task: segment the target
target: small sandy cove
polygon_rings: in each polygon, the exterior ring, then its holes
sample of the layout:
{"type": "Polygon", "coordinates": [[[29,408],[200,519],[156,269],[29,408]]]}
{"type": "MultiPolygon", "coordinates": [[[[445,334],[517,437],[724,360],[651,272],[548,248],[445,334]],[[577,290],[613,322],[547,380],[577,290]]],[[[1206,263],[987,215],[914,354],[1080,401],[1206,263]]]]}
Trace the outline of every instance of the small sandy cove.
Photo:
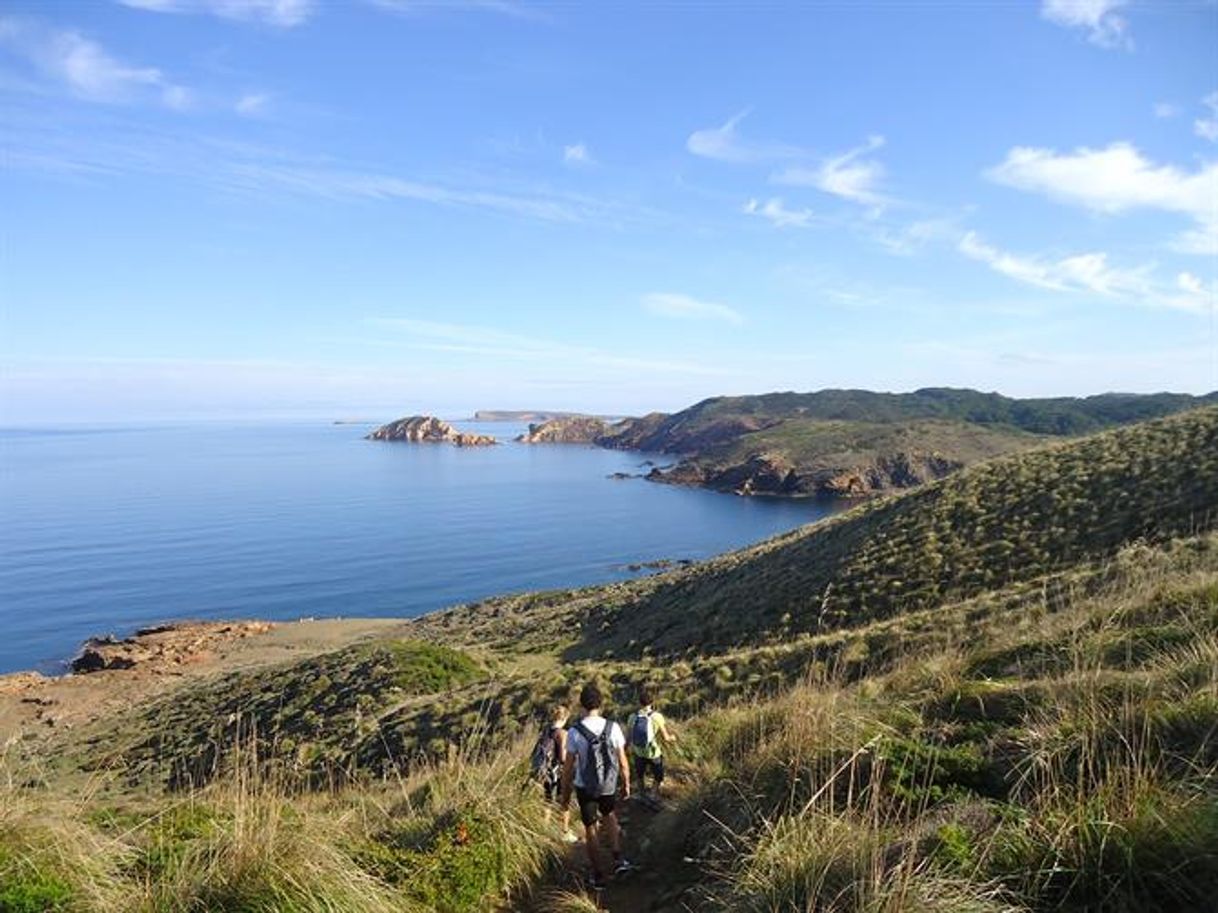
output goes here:
{"type": "Polygon", "coordinates": [[[306,619],[295,622],[234,621],[230,622],[177,622],[144,629],[127,639],[99,638],[87,642],[76,662],[77,667],[92,667],[90,671],[82,671],[48,677],[33,671],[0,675],[0,752],[21,741],[25,746],[64,737],[66,732],[170,690],[188,680],[296,659],[404,630],[409,623],[401,619],[306,619]]]}

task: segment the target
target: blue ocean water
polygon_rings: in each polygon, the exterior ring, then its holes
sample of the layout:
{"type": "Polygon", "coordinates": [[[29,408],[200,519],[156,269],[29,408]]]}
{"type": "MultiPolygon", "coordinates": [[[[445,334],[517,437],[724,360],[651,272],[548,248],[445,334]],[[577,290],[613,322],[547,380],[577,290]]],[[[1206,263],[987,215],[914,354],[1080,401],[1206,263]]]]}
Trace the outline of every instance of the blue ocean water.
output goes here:
{"type": "MultiPolygon", "coordinates": [[[[364,441],[364,426],[284,423],[258,426],[208,424],[0,431],[0,672],[33,667],[52,672],[89,636],[105,632],[123,635],[137,627],[174,618],[296,618],[306,616],[408,616],[493,594],[600,582],[634,575],[625,565],[644,561],[705,557],[813,521],[834,509],[821,502],[753,499],[608,477],[613,472],[642,472],[645,455],[566,445],[471,448],[364,441]]],[[[457,423],[509,441],[523,427],[505,423],[457,423]]]]}

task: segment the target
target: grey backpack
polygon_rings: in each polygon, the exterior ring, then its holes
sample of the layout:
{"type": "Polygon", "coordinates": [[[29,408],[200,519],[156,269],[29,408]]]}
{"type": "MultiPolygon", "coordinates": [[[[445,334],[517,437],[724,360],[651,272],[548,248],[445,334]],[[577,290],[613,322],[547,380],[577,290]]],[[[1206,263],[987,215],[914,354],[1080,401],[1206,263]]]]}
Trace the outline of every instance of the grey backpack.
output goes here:
{"type": "Polygon", "coordinates": [[[611,734],[614,724],[607,720],[600,735],[594,735],[581,721],[574,726],[586,742],[588,748],[582,759],[581,773],[582,787],[587,794],[595,796],[607,796],[617,793],[620,772],[618,752],[611,743],[611,734]]]}

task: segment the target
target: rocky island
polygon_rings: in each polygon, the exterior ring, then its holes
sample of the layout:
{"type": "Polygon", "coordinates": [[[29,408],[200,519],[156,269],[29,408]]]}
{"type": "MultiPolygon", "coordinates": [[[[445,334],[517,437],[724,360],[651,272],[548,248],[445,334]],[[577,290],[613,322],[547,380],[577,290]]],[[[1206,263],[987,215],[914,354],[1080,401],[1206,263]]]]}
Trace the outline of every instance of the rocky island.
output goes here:
{"type": "Polygon", "coordinates": [[[493,436],[459,431],[450,424],[433,416],[417,415],[399,419],[379,427],[365,437],[369,440],[386,441],[401,441],[417,443],[448,443],[459,447],[496,445],[498,442],[493,436]]]}
{"type": "Polygon", "coordinates": [[[516,441],[527,444],[552,443],[597,444],[610,433],[610,425],[601,419],[589,416],[567,416],[530,424],[527,432],[518,436],[516,441]]]}

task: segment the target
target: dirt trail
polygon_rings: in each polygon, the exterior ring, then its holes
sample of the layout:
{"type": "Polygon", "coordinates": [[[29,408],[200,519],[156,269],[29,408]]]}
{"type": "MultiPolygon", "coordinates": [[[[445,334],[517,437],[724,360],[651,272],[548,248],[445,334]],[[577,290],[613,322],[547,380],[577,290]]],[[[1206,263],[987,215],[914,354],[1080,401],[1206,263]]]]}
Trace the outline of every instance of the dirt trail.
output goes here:
{"type": "MultiPolygon", "coordinates": [[[[661,811],[636,800],[619,804],[619,821],[623,829],[623,853],[637,868],[622,877],[608,879],[606,887],[597,893],[586,888],[588,861],[583,841],[569,846],[563,867],[548,887],[549,891],[556,890],[582,894],[607,913],[649,913],[661,910],[681,910],[686,908],[672,905],[674,883],[689,877],[687,872],[675,873],[663,870],[650,847],[653,825],[661,811]]],[[[542,891],[522,908],[520,913],[543,913],[549,909],[546,902],[547,891],[542,891]]],[[[607,838],[602,838],[602,863],[608,868],[611,858],[607,838]]],[[[577,815],[574,826],[582,834],[577,815]]]]}

